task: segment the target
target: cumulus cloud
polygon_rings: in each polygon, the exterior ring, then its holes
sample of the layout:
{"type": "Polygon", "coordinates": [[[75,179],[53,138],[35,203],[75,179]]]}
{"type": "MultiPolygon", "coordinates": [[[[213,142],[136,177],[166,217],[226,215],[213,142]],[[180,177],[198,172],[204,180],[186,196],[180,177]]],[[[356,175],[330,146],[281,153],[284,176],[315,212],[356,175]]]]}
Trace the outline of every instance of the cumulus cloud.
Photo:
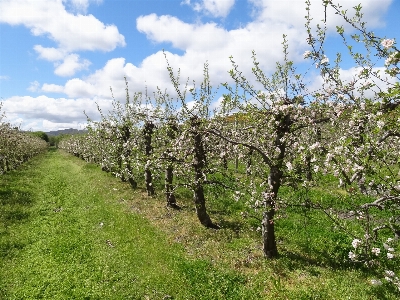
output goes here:
{"type": "Polygon", "coordinates": [[[14,96],[2,101],[3,105],[2,110],[6,113],[7,121],[13,124],[20,124],[22,119],[22,129],[27,130],[31,128],[40,128],[43,130],[49,130],[62,128],[78,128],[76,124],[83,124],[87,122],[84,110],[90,116],[95,118],[99,116],[96,103],[106,110],[111,108],[111,101],[107,99],[96,98],[81,98],[77,99],[59,98],[53,98],[42,95],[37,97],[25,96],[14,96]],[[33,122],[39,126],[32,126],[33,122]],[[43,127],[43,123],[48,125],[43,127]],[[51,127],[49,124],[53,124],[51,127]]]}
{"type": "Polygon", "coordinates": [[[192,3],[190,0],[186,0],[181,3],[191,6],[195,11],[206,13],[215,17],[226,17],[229,13],[233,7],[235,3],[235,0],[208,0],[196,1],[192,3]]]}
{"type": "Polygon", "coordinates": [[[84,59],[80,59],[79,55],[75,54],[68,54],[64,59],[62,63],[58,65],[57,66],[54,72],[56,75],[65,77],[74,75],[76,72],[84,69],[88,69],[89,65],[91,64],[89,60],[84,59]]]}
{"type": "MultiPolygon", "coordinates": [[[[147,38],[155,43],[167,43],[184,52],[180,55],[166,52],[169,63],[176,71],[180,68],[183,87],[188,77],[199,84],[203,79],[203,67],[205,62],[209,63],[210,78],[213,86],[229,80],[228,70],[233,69],[229,59],[231,55],[245,76],[254,82],[251,72],[252,64],[252,49],[256,52],[260,66],[267,74],[275,70],[276,62],[282,60],[282,34],[287,34],[289,42],[289,59],[300,61],[303,51],[308,48],[304,26],[305,7],[303,1],[249,0],[254,6],[253,19],[239,28],[228,30],[213,22],[203,23],[187,23],[174,16],[151,14],[137,18],[136,26],[147,38]]],[[[24,120],[41,120],[41,125],[46,119],[48,126],[86,122],[82,113],[85,109],[90,116],[97,115],[95,101],[99,102],[100,107],[105,111],[111,107],[111,86],[116,100],[125,101],[125,87],[124,76],[128,81],[130,91],[144,91],[145,87],[150,94],[159,87],[163,90],[167,88],[169,93],[173,95],[173,90],[167,70],[163,52],[159,51],[148,56],[140,63],[135,65],[121,57],[108,60],[104,66],[84,78],[72,78],[61,85],[49,82],[42,85],[41,91],[51,93],[63,93],[68,98],[30,97],[20,97],[6,99],[7,113],[11,110],[14,121],[24,115],[24,120]]],[[[34,47],[40,58],[55,63],[57,75],[72,76],[76,72],[88,67],[89,62],[73,52],[84,50],[95,50],[110,51],[116,47],[125,45],[125,40],[114,25],[105,25],[93,16],[74,15],[66,11],[61,0],[26,1],[20,0],[1,0],[0,5],[0,22],[11,24],[22,24],[31,29],[33,34],[46,36],[54,40],[59,47],[54,48],[38,45],[34,47]],[[79,31],[82,23],[88,29],[83,32],[79,31]],[[18,9],[23,3],[26,7],[20,13],[18,9]],[[61,24],[56,23],[61,20],[61,24]]],[[[364,13],[370,27],[383,25],[382,16],[392,1],[363,0],[364,13]]],[[[194,1],[184,0],[183,4],[191,5],[206,13],[214,12],[213,16],[226,16],[232,7],[234,1],[194,1]]],[[[311,14],[316,21],[321,20],[324,16],[319,0],[312,0],[311,14]]],[[[333,13],[328,11],[328,23],[334,31],[334,22],[339,21],[333,13]]],[[[309,77],[310,84],[321,87],[317,74],[309,77]]],[[[89,1],[71,1],[83,11],[89,1]]],[[[350,0],[343,4],[345,9],[358,4],[357,0],[350,0]]],[[[213,107],[217,108],[222,100],[218,98],[213,107]]]]}
{"type": "Polygon", "coordinates": [[[40,45],[36,45],[35,44],[34,49],[39,55],[39,58],[50,61],[57,61],[62,60],[65,56],[67,52],[61,49],[57,49],[53,47],[44,47],[40,45]]]}
{"type": "Polygon", "coordinates": [[[140,66],[136,66],[131,63],[126,63],[125,58],[115,58],[108,61],[103,68],[96,71],[83,79],[78,78],[74,78],[67,81],[64,86],[49,84],[44,84],[42,90],[58,92],[63,92],[69,97],[73,98],[90,97],[100,97],[108,99],[112,98],[110,87],[115,98],[123,102],[126,94],[124,77],[126,77],[128,82],[131,93],[138,92],[144,92],[146,87],[149,93],[155,92],[158,86],[163,89],[167,87],[172,90],[172,87],[166,67],[166,62],[162,52],[159,52],[146,58],[140,66]]]}
{"type": "Polygon", "coordinates": [[[274,69],[276,61],[282,60],[282,34],[286,33],[290,42],[291,59],[295,59],[295,54],[307,46],[305,30],[282,24],[268,22],[254,21],[241,28],[230,30],[226,30],[213,23],[197,24],[188,24],[174,17],[152,15],[142,16],[137,19],[137,28],[153,41],[160,43],[170,43],[175,47],[183,50],[184,54],[180,56],[174,55],[168,56],[171,60],[171,65],[182,69],[182,78],[201,79],[203,71],[203,64],[208,60],[211,78],[216,84],[227,81],[227,71],[233,68],[228,57],[232,56],[243,72],[247,69],[246,75],[250,75],[252,61],[251,56],[254,49],[260,62],[260,66],[268,72],[274,69]]]}
{"type": "MultiPolygon", "coordinates": [[[[282,59],[282,33],[288,34],[290,59],[297,60],[302,60],[302,54],[307,47],[305,31],[302,26],[292,26],[297,22],[294,13],[304,19],[304,8],[289,9],[287,3],[292,1],[283,1],[286,5],[271,8],[274,13],[263,11],[270,9],[269,6],[261,7],[261,5],[274,3],[270,1],[259,1],[254,5],[259,5],[262,13],[244,27],[230,30],[223,29],[215,23],[194,24],[186,23],[173,16],[158,16],[154,14],[137,17],[137,29],[155,43],[170,43],[175,47],[184,51],[183,55],[166,52],[168,61],[176,72],[179,67],[183,85],[188,77],[198,83],[202,81],[204,63],[208,62],[211,81],[213,86],[230,80],[228,71],[232,66],[228,56],[232,56],[245,76],[254,81],[251,73],[252,61],[251,55],[252,49],[256,51],[260,67],[268,73],[274,71],[276,62],[282,59]],[[277,13],[283,7],[287,9],[290,17],[284,19],[277,13]]],[[[43,85],[42,89],[48,91],[63,92],[70,98],[91,97],[101,97],[111,99],[110,87],[112,87],[114,96],[119,100],[123,101],[125,97],[125,87],[124,76],[128,80],[130,91],[143,91],[146,86],[147,91],[151,93],[159,87],[163,89],[167,88],[170,93],[174,93],[166,67],[166,63],[163,53],[159,51],[145,58],[140,65],[135,65],[122,58],[115,58],[110,60],[100,69],[84,78],[75,78],[67,81],[64,86],[56,85],[43,85]]]]}
{"type": "MultiPolygon", "coordinates": [[[[251,72],[252,64],[252,49],[256,52],[260,66],[267,74],[275,70],[276,61],[282,61],[282,35],[286,33],[289,44],[289,59],[298,62],[303,61],[302,55],[309,46],[306,42],[307,36],[304,28],[306,9],[304,1],[249,0],[254,8],[253,19],[239,28],[228,30],[215,23],[187,23],[173,16],[151,14],[137,17],[137,29],[144,34],[152,41],[158,43],[167,43],[185,52],[181,55],[169,55],[171,65],[181,69],[182,78],[189,77],[197,81],[201,80],[203,64],[207,61],[210,67],[210,75],[213,85],[230,80],[227,71],[233,68],[228,58],[232,56],[245,76],[253,80],[251,72]]],[[[383,17],[392,0],[383,0],[378,2],[373,0],[366,0],[362,3],[364,16],[368,23],[370,29],[384,24],[383,17]]],[[[311,0],[311,15],[314,20],[313,27],[324,18],[324,11],[321,0],[311,0]]],[[[327,14],[328,30],[331,33],[336,30],[336,25],[344,24],[342,19],[329,7],[327,14]]],[[[217,1],[192,1],[186,0],[180,4],[203,7],[211,3],[217,5],[217,1]]],[[[358,4],[359,0],[350,0],[343,3],[343,8],[352,11],[352,7],[358,4]]],[[[151,60],[152,56],[147,58],[151,60]]]]}
{"type": "Polygon", "coordinates": [[[44,83],[41,89],[43,92],[54,93],[64,93],[64,86],[54,84],[50,84],[44,83]]]}
{"type": "Polygon", "coordinates": [[[11,25],[23,25],[31,30],[31,33],[36,36],[46,36],[55,42],[59,48],[47,48],[40,45],[35,45],[34,50],[38,53],[40,58],[52,61],[64,61],[56,72],[62,76],[68,76],[81,69],[87,67],[87,61],[78,62],[68,55],[77,51],[112,51],[117,47],[126,45],[124,36],[120,34],[117,27],[112,24],[106,25],[92,15],[73,14],[67,11],[64,5],[66,1],[70,3],[81,11],[86,10],[90,0],[71,0],[67,1],[59,0],[43,0],[39,1],[23,0],[2,0],[0,3],[0,23],[5,23],[11,25]]]}
{"type": "Polygon", "coordinates": [[[224,46],[228,41],[229,36],[227,31],[214,23],[198,24],[187,24],[175,17],[166,15],[162,16],[158,16],[154,13],[149,15],[137,18],[137,29],[141,32],[146,34],[148,38],[156,42],[170,42],[176,48],[184,50],[190,49],[195,50],[201,50],[205,48],[212,50],[212,49],[224,47],[224,46]]]}
{"type": "MultiPolygon", "coordinates": [[[[306,6],[305,1],[286,1],[264,0],[248,0],[255,6],[254,13],[257,19],[261,21],[268,21],[289,24],[303,29],[305,20],[304,17],[306,14],[306,6]]],[[[384,25],[382,17],[393,0],[384,0],[380,1],[370,0],[347,0],[340,2],[343,10],[347,10],[351,17],[354,15],[354,11],[353,7],[357,6],[361,1],[362,5],[362,11],[368,27],[376,27],[384,25]]],[[[311,8],[310,13],[313,19],[314,25],[321,22],[325,17],[324,8],[321,0],[310,0],[311,4],[311,8]]],[[[334,10],[328,7],[327,12],[327,21],[328,29],[332,31],[336,30],[335,25],[344,24],[344,22],[340,16],[336,15],[334,10]]]]}
{"type": "Polygon", "coordinates": [[[0,22],[12,25],[23,25],[30,29],[33,35],[38,36],[44,35],[55,41],[60,48],[69,52],[81,50],[96,50],[109,51],[113,50],[118,46],[125,46],[125,41],[124,36],[119,33],[116,25],[106,25],[97,19],[92,15],[75,15],[66,11],[62,0],[44,0],[40,1],[22,0],[2,0],[0,3],[0,22]]]}

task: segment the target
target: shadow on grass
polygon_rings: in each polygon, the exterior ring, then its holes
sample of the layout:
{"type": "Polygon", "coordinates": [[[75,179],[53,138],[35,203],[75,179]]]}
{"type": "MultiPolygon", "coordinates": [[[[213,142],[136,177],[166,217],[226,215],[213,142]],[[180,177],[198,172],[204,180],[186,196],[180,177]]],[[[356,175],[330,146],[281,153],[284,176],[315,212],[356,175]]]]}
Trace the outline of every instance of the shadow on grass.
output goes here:
{"type": "Polygon", "coordinates": [[[30,194],[24,191],[16,190],[10,190],[6,189],[8,190],[0,190],[0,205],[10,205],[14,206],[17,205],[30,206],[32,203],[32,198],[30,194]]]}
{"type": "Polygon", "coordinates": [[[19,223],[28,221],[30,214],[29,209],[33,203],[31,194],[25,191],[4,187],[0,189],[0,260],[12,257],[27,245],[16,240],[15,237],[10,236],[9,227],[19,223]]]}
{"type": "Polygon", "coordinates": [[[14,224],[24,221],[28,219],[30,215],[28,209],[33,203],[31,194],[24,191],[16,190],[6,190],[2,189],[4,190],[0,190],[0,221],[4,224],[5,228],[14,224]]]}
{"type": "Polygon", "coordinates": [[[14,256],[15,253],[25,248],[26,244],[15,241],[10,241],[4,240],[6,241],[0,241],[0,259],[2,260],[8,258],[6,257],[10,257],[14,256]]]}
{"type": "MultiPolygon", "coordinates": [[[[301,269],[305,268],[316,267],[321,267],[334,269],[339,270],[346,270],[351,268],[355,268],[353,263],[344,261],[339,262],[336,260],[322,253],[318,253],[315,251],[312,253],[315,258],[308,256],[304,250],[303,254],[290,251],[282,251],[278,259],[280,260],[281,264],[278,264],[279,268],[284,267],[286,271],[292,271],[301,269]]],[[[317,274],[310,274],[315,276],[319,274],[317,274]]],[[[314,270],[313,272],[318,272],[314,270]]],[[[312,268],[309,270],[313,270],[312,268]]]]}
{"type": "Polygon", "coordinates": [[[221,218],[223,219],[219,219],[217,223],[223,229],[227,229],[231,230],[236,234],[238,235],[241,230],[242,232],[245,228],[244,224],[240,222],[225,220],[227,219],[221,218]]]}

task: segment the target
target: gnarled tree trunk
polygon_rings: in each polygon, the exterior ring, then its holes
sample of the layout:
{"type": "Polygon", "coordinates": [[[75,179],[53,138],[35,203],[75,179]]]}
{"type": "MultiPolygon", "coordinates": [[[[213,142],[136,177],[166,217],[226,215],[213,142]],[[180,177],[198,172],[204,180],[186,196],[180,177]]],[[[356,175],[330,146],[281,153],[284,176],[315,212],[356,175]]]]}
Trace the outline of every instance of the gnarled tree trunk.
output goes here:
{"type": "Polygon", "coordinates": [[[203,173],[205,169],[206,165],[206,155],[203,143],[202,134],[200,130],[201,121],[196,117],[191,117],[191,135],[194,141],[194,161],[192,164],[195,174],[195,182],[193,187],[194,197],[194,202],[197,216],[202,225],[209,228],[219,228],[217,225],[213,224],[207,212],[205,202],[204,189],[203,185],[204,177],[203,173]]]}

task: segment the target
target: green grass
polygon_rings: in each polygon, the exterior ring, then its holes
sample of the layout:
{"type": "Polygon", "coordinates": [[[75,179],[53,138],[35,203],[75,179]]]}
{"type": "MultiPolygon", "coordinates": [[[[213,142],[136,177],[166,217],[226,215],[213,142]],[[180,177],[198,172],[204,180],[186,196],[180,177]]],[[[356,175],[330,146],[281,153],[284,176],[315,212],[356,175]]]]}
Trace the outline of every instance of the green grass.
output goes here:
{"type": "MultiPolygon", "coordinates": [[[[163,232],[152,226],[148,220],[141,215],[133,213],[125,204],[125,199],[131,196],[127,187],[94,166],[62,153],[51,151],[46,155],[15,171],[1,177],[0,199],[1,203],[0,252],[0,299],[146,299],[163,299],[168,295],[176,299],[222,299],[224,294],[242,277],[218,270],[204,261],[192,261],[185,258],[183,248],[178,244],[169,243],[163,232]],[[193,284],[197,277],[205,287],[204,292],[199,284],[193,284]],[[218,291],[213,290],[214,278],[220,286],[218,291]]],[[[233,299],[239,295],[248,296],[257,295],[243,286],[239,286],[231,294],[233,299]]]]}
{"type": "MultiPolygon", "coordinates": [[[[210,215],[223,228],[219,230],[204,229],[197,221],[190,198],[191,194],[182,190],[178,198],[182,211],[166,210],[163,196],[147,197],[145,191],[140,189],[133,191],[129,186],[94,166],[60,151],[52,150],[0,178],[0,299],[398,299],[399,294],[388,285],[374,287],[369,284],[370,279],[381,276],[372,270],[354,266],[346,260],[351,239],[344,234],[334,230],[333,225],[318,212],[289,209],[286,217],[279,220],[276,227],[280,258],[266,261],[262,255],[259,232],[254,229],[259,225],[256,219],[244,219],[239,215],[246,205],[231,200],[228,194],[209,191],[208,202],[210,215]]],[[[315,192],[312,197],[329,197],[322,191],[315,192]]]]}

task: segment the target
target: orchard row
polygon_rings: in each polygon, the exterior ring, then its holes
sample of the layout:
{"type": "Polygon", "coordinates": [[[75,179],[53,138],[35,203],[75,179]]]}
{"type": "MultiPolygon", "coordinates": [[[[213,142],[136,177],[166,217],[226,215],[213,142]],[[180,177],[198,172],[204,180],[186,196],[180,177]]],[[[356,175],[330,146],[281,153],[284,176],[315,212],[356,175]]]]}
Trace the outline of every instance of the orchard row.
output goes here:
{"type": "Polygon", "coordinates": [[[46,142],[39,138],[23,132],[7,123],[3,122],[4,114],[0,116],[0,174],[1,174],[14,169],[34,156],[46,150],[48,146],[46,142]]]}
{"type": "MultiPolygon", "coordinates": [[[[316,89],[306,82],[307,72],[299,73],[288,58],[288,43],[284,35],[283,47],[284,61],[277,64],[276,72],[269,76],[263,72],[254,52],[252,73],[255,78],[249,81],[231,57],[232,67],[230,74],[234,84],[223,84],[227,91],[219,100],[217,110],[210,109],[216,102],[216,90],[212,90],[207,63],[204,68],[204,80],[198,85],[179,82],[179,74],[169,64],[167,69],[175,90],[173,96],[159,90],[151,96],[138,93],[129,96],[127,85],[125,105],[114,99],[114,109],[107,114],[101,113],[101,122],[89,121],[89,134],[63,141],[61,147],[88,161],[99,164],[102,168],[136,187],[139,179],[144,177],[148,194],[154,194],[154,180],[164,177],[164,190],[167,205],[178,208],[174,194],[176,186],[184,186],[193,192],[193,199],[199,221],[206,227],[217,228],[206,211],[205,186],[212,185],[231,191],[233,200],[244,201],[260,215],[264,255],[270,258],[278,255],[275,233],[276,210],[292,205],[302,205],[309,208],[322,209],[335,220],[335,211],[318,203],[281,198],[279,191],[284,186],[290,189],[317,189],[323,176],[334,176],[345,193],[344,201],[352,199],[359,204],[356,210],[345,212],[363,223],[363,232],[349,232],[354,250],[349,253],[349,259],[372,265],[379,260],[382,266],[396,255],[391,243],[397,243],[400,237],[400,96],[399,73],[400,53],[394,40],[379,38],[365,29],[360,6],[355,7],[355,16],[351,18],[339,6],[324,0],[325,9],[333,9],[358,31],[349,38],[342,27],[336,27],[356,66],[352,79],[346,80],[340,67],[342,54],[338,54],[333,64],[324,52],[326,25],[312,29],[309,14],[306,24],[310,49],[304,53],[304,58],[320,71],[320,87],[316,89]],[[352,44],[365,45],[364,51],[354,52],[352,44]]],[[[394,275],[389,278],[400,289],[400,281],[394,275]]]]}

